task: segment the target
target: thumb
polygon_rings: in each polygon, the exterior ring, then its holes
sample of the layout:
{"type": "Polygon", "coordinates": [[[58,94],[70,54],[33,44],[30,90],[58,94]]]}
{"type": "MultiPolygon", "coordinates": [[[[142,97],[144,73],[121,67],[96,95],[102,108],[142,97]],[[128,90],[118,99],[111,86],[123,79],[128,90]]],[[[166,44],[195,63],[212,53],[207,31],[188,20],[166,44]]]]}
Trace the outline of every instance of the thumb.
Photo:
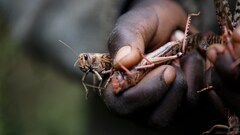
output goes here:
{"type": "Polygon", "coordinates": [[[144,1],[145,3],[135,5],[133,8],[118,18],[117,22],[115,27],[110,35],[108,42],[108,48],[113,59],[113,65],[115,69],[119,69],[119,62],[127,68],[130,68],[138,63],[141,59],[141,54],[143,54],[145,50],[148,52],[152,51],[159,47],[168,41],[172,32],[181,25],[186,23],[186,15],[183,9],[176,3],[172,1],[161,1],[155,0],[157,1],[144,1]],[[175,17],[169,16],[169,14],[175,14],[179,14],[175,17]]]}
{"type": "Polygon", "coordinates": [[[143,54],[144,50],[144,41],[140,34],[134,34],[137,32],[133,32],[132,33],[131,28],[125,28],[128,26],[121,26],[121,29],[120,27],[116,28],[111,36],[110,36],[108,44],[109,50],[111,54],[112,57],[114,58],[113,61],[114,68],[119,69],[119,62],[127,68],[130,68],[139,62],[141,59],[140,53],[141,53],[143,54]]]}

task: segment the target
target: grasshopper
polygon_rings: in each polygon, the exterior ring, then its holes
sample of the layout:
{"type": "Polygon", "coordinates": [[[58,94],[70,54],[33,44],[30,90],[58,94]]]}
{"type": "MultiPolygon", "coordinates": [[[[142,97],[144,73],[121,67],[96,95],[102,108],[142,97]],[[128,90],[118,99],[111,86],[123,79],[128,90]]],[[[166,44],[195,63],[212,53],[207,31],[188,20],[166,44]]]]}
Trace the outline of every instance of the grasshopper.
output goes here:
{"type": "Polygon", "coordinates": [[[238,116],[234,113],[230,114],[227,115],[229,115],[228,118],[228,125],[218,124],[217,124],[212,127],[207,131],[203,132],[202,135],[214,134],[221,133],[221,131],[228,135],[239,135],[240,133],[240,125],[239,121],[240,123],[238,116]]]}
{"type": "MultiPolygon", "coordinates": [[[[237,0],[236,2],[234,14],[231,13],[230,8],[228,1],[229,0],[214,0],[215,5],[216,9],[216,13],[217,21],[221,30],[221,40],[220,44],[223,45],[225,45],[231,56],[234,61],[235,62],[231,65],[231,69],[233,69],[239,65],[240,63],[240,59],[236,57],[236,55],[234,51],[234,47],[232,43],[232,37],[233,31],[237,30],[239,30],[235,28],[240,24],[240,0],[237,0]]],[[[198,91],[198,93],[214,89],[213,86],[206,86],[208,87],[201,89],[203,90],[198,91]]],[[[212,40],[211,38],[210,40],[212,40]]]]}
{"type": "MultiPolygon", "coordinates": [[[[222,32],[222,36],[223,40],[222,41],[222,45],[225,44],[227,49],[228,49],[233,59],[238,63],[239,60],[237,59],[235,54],[234,51],[231,39],[232,35],[233,32],[240,22],[240,0],[237,0],[236,3],[235,10],[234,14],[231,13],[230,8],[228,2],[228,0],[214,0],[216,8],[216,14],[218,23],[220,28],[222,32]]],[[[237,65],[235,62],[234,65],[237,65]]]]}
{"type": "MultiPolygon", "coordinates": [[[[117,71],[116,70],[110,78],[111,79],[111,83],[112,89],[115,94],[117,94],[123,90],[135,85],[136,84],[149,72],[153,69],[156,65],[169,64],[174,60],[178,59],[179,58],[186,53],[184,52],[189,50],[189,47],[186,46],[187,36],[191,19],[191,16],[199,16],[199,12],[198,14],[189,14],[187,20],[187,24],[185,28],[185,32],[184,37],[181,41],[172,41],[167,43],[156,50],[146,55],[141,55],[144,59],[137,65],[129,71],[125,72],[117,71]]],[[[118,64],[122,67],[124,65],[118,64]]],[[[121,67],[125,70],[127,68],[121,67]]]]}
{"type": "MultiPolygon", "coordinates": [[[[153,52],[148,55],[144,56],[145,57],[139,64],[129,71],[125,72],[119,71],[115,71],[111,77],[110,76],[111,81],[112,89],[115,94],[117,94],[123,90],[135,85],[149,72],[150,72],[155,65],[164,64],[170,63],[170,61],[174,60],[182,56],[182,54],[183,53],[179,52],[174,55],[170,56],[163,56],[158,58],[157,56],[151,59],[148,58],[153,55],[156,51],[153,52]]],[[[171,51],[172,48],[176,48],[179,46],[179,42],[175,41],[171,42],[169,42],[163,46],[156,50],[165,52],[171,51]]]]}
{"type": "Polygon", "coordinates": [[[100,96],[102,92],[101,90],[102,90],[101,86],[103,81],[102,76],[106,74],[110,74],[112,71],[112,61],[109,53],[80,53],[78,56],[77,54],[70,46],[63,42],[64,41],[58,40],[67,47],[71,49],[78,57],[75,63],[74,62],[74,67],[78,66],[81,71],[85,73],[84,74],[82,78],[82,84],[85,90],[85,96],[87,99],[88,95],[88,91],[89,93],[87,86],[95,88],[98,88],[100,96]],[[86,78],[89,73],[93,73],[93,75],[96,75],[99,81],[99,82],[98,86],[96,86],[85,83],[86,78]]]}

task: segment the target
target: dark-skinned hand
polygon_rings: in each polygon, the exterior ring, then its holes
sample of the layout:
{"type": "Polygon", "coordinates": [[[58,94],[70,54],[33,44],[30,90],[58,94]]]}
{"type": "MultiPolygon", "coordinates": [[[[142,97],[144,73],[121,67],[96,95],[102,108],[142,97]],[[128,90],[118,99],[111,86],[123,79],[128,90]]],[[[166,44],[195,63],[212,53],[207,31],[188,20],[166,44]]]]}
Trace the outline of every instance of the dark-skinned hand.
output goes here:
{"type": "MultiPolygon", "coordinates": [[[[196,52],[190,54],[182,59],[180,65],[163,65],[156,68],[149,73],[136,85],[126,90],[120,94],[115,95],[111,87],[111,82],[103,92],[103,99],[110,111],[123,116],[134,116],[138,119],[139,117],[148,124],[157,127],[163,127],[169,124],[169,123],[173,118],[180,105],[186,96],[188,101],[194,104],[197,102],[198,98],[196,91],[202,89],[203,81],[204,63],[200,55],[196,52]]],[[[176,29],[184,30],[186,24],[187,16],[186,14],[179,4],[174,1],[168,0],[143,0],[135,2],[128,12],[119,17],[115,26],[110,36],[108,45],[110,53],[113,59],[114,68],[120,70],[119,61],[127,68],[130,69],[142,59],[138,49],[144,54],[153,51],[165,43],[169,41],[172,34],[176,29]]],[[[193,32],[197,30],[190,28],[193,32]]]]}
{"type": "Polygon", "coordinates": [[[213,64],[213,71],[212,78],[214,89],[216,92],[224,102],[226,105],[228,107],[235,112],[240,116],[240,74],[239,76],[240,70],[239,64],[240,52],[240,27],[238,26],[233,32],[231,37],[230,38],[232,42],[231,42],[233,46],[233,50],[232,54],[231,51],[225,46],[218,44],[212,45],[212,46],[208,48],[207,53],[208,58],[213,64]]]}

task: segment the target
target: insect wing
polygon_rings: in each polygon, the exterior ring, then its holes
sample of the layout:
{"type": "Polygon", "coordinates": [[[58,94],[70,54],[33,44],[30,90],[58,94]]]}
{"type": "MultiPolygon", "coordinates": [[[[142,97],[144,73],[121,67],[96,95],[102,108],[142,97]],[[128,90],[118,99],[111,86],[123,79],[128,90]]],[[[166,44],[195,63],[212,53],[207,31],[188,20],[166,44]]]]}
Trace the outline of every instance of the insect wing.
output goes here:
{"type": "Polygon", "coordinates": [[[224,31],[224,26],[226,26],[230,29],[233,30],[232,23],[232,16],[229,6],[228,0],[214,0],[216,8],[216,14],[218,22],[220,26],[220,28],[222,31],[223,33],[224,31]]]}
{"type": "Polygon", "coordinates": [[[111,63],[112,61],[110,56],[111,55],[107,53],[103,53],[103,55],[102,53],[100,58],[102,59],[100,60],[106,63],[111,63]]]}
{"type": "Polygon", "coordinates": [[[237,0],[236,3],[236,5],[234,15],[234,20],[233,20],[236,26],[237,25],[240,23],[240,21],[239,23],[240,19],[240,0],[237,0]]]}

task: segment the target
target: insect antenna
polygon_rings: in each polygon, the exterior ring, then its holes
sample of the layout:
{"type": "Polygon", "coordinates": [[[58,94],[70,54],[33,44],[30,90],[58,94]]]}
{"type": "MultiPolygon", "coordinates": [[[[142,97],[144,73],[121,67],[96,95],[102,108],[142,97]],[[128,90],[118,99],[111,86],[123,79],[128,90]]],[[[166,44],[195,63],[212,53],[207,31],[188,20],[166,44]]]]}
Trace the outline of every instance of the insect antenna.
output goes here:
{"type": "MultiPolygon", "coordinates": [[[[60,42],[69,49],[78,57],[78,53],[71,47],[67,44],[61,40],[58,41],[60,42]]],[[[74,62],[74,67],[76,67],[79,60],[77,59],[75,63],[74,62]]]]}
{"type": "Polygon", "coordinates": [[[60,42],[65,46],[71,50],[77,57],[78,55],[78,54],[74,49],[64,42],[61,40],[57,40],[60,42]]]}

